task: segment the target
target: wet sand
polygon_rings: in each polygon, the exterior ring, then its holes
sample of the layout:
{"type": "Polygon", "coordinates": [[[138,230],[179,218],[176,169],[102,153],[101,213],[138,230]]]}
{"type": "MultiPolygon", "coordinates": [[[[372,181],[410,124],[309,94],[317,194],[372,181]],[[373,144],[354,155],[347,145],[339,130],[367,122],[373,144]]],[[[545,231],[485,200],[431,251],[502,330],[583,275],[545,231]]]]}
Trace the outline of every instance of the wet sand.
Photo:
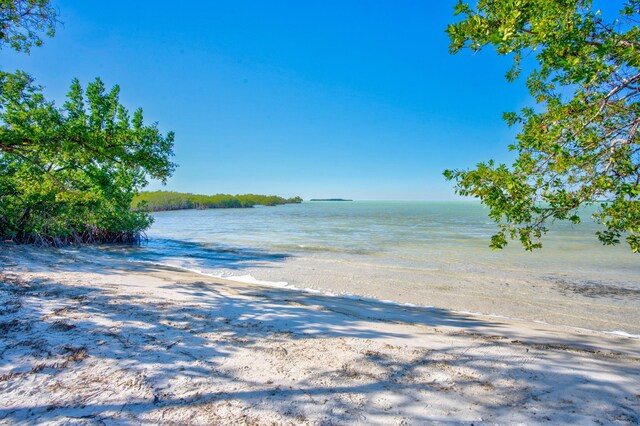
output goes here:
{"type": "Polygon", "coordinates": [[[640,336],[640,290],[614,277],[607,279],[574,272],[563,274],[532,270],[514,269],[507,272],[474,266],[469,270],[441,265],[430,269],[399,266],[360,256],[345,256],[341,257],[316,255],[312,256],[295,256],[268,267],[245,268],[242,272],[262,280],[278,282],[283,281],[294,287],[315,289],[342,295],[349,294],[363,297],[460,311],[502,316],[534,322],[538,321],[556,325],[640,336]]]}

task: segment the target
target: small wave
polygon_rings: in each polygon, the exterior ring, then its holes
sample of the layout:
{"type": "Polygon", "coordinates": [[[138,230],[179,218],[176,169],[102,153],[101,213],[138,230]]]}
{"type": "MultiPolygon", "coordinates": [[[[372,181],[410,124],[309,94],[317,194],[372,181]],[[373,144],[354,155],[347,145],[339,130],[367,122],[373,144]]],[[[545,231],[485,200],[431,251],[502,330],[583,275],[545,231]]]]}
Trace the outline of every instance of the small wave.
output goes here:
{"type": "Polygon", "coordinates": [[[606,332],[606,331],[603,333],[614,335],[623,337],[627,338],[631,338],[640,339],[640,335],[636,335],[632,334],[622,331],[614,331],[606,332]]]}
{"type": "Polygon", "coordinates": [[[272,287],[285,288],[285,287],[289,288],[287,282],[278,282],[259,280],[250,275],[246,275],[236,276],[225,276],[224,278],[228,280],[233,281],[252,284],[263,285],[272,287]]]}
{"type": "Polygon", "coordinates": [[[167,267],[214,278],[224,279],[230,281],[266,286],[281,288],[286,288],[298,290],[296,287],[289,287],[288,282],[280,282],[259,280],[249,274],[245,275],[231,275],[226,272],[214,273],[208,272],[198,269],[169,263],[145,260],[126,259],[127,261],[135,263],[140,263],[157,266],[167,267]]]}

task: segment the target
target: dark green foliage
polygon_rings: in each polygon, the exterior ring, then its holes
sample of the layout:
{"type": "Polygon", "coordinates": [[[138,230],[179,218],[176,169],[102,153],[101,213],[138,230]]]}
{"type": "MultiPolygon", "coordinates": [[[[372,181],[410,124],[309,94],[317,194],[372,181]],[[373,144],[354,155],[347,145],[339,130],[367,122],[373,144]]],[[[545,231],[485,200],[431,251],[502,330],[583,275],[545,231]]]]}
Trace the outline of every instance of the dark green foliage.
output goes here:
{"type": "Polygon", "coordinates": [[[156,191],[154,192],[143,192],[135,196],[133,200],[133,204],[134,208],[141,206],[152,211],[158,211],[188,209],[225,208],[249,208],[256,205],[271,206],[292,203],[299,203],[303,200],[299,197],[295,197],[287,199],[277,196],[269,196],[252,194],[238,195],[218,194],[210,196],[187,193],[183,193],[164,191],[156,191]]]}
{"type": "Polygon", "coordinates": [[[597,235],[603,244],[617,244],[624,235],[633,252],[640,252],[640,145],[638,139],[640,120],[640,29],[637,24],[640,16],[640,0],[631,0],[622,8],[616,21],[607,23],[588,0],[549,1],[545,0],[480,0],[475,9],[461,1],[454,9],[464,19],[446,28],[451,40],[450,50],[455,53],[464,48],[476,51],[490,44],[500,54],[513,56],[514,64],[506,77],[511,82],[519,76],[521,59],[527,55],[536,60],[538,67],[527,77],[527,85],[538,106],[534,108],[525,108],[519,113],[505,113],[507,124],[519,126],[521,131],[511,149],[517,153],[517,159],[511,167],[491,161],[479,164],[474,170],[447,170],[444,176],[457,182],[457,193],[477,197],[490,208],[490,215],[499,225],[499,231],[492,239],[492,248],[503,248],[511,238],[519,239],[527,250],[541,247],[540,238],[547,230],[546,223],[553,220],[566,220],[579,224],[578,209],[583,205],[600,204],[600,211],[594,216],[605,228],[597,235]]]}

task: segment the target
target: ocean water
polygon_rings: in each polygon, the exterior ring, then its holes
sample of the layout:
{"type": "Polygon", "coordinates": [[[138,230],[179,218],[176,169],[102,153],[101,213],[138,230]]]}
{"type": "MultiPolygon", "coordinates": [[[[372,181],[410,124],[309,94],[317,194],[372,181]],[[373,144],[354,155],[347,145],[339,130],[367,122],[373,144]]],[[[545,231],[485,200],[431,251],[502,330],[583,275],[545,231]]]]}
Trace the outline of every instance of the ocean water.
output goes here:
{"type": "Polygon", "coordinates": [[[154,214],[155,222],[148,232],[149,242],[139,247],[105,249],[109,255],[185,268],[217,276],[277,283],[302,289],[309,288],[333,293],[348,294],[406,303],[546,322],[601,331],[640,334],[640,255],[631,253],[626,245],[607,247],[601,245],[594,234],[599,229],[586,211],[581,225],[555,224],[543,241],[543,250],[527,253],[514,240],[506,250],[494,251],[487,247],[495,228],[482,205],[470,202],[363,202],[305,202],[300,204],[245,209],[182,210],[154,214]]]}

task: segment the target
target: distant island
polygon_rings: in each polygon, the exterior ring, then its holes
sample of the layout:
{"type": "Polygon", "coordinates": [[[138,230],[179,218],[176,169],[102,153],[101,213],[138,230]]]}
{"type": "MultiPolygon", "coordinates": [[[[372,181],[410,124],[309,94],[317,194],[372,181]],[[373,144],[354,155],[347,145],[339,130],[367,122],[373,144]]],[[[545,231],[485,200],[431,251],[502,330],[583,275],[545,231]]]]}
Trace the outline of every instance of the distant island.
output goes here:
{"type": "Polygon", "coordinates": [[[167,191],[155,191],[151,192],[141,192],[133,198],[132,207],[135,209],[143,209],[151,211],[161,211],[191,209],[239,208],[251,208],[257,205],[266,206],[273,206],[285,204],[301,203],[303,198],[297,197],[287,198],[271,195],[259,195],[255,194],[233,195],[228,194],[204,195],[188,193],[183,193],[167,191]]]}
{"type": "Polygon", "coordinates": [[[310,201],[352,201],[354,200],[348,199],[334,198],[330,198],[328,199],[310,199],[310,201]]]}

